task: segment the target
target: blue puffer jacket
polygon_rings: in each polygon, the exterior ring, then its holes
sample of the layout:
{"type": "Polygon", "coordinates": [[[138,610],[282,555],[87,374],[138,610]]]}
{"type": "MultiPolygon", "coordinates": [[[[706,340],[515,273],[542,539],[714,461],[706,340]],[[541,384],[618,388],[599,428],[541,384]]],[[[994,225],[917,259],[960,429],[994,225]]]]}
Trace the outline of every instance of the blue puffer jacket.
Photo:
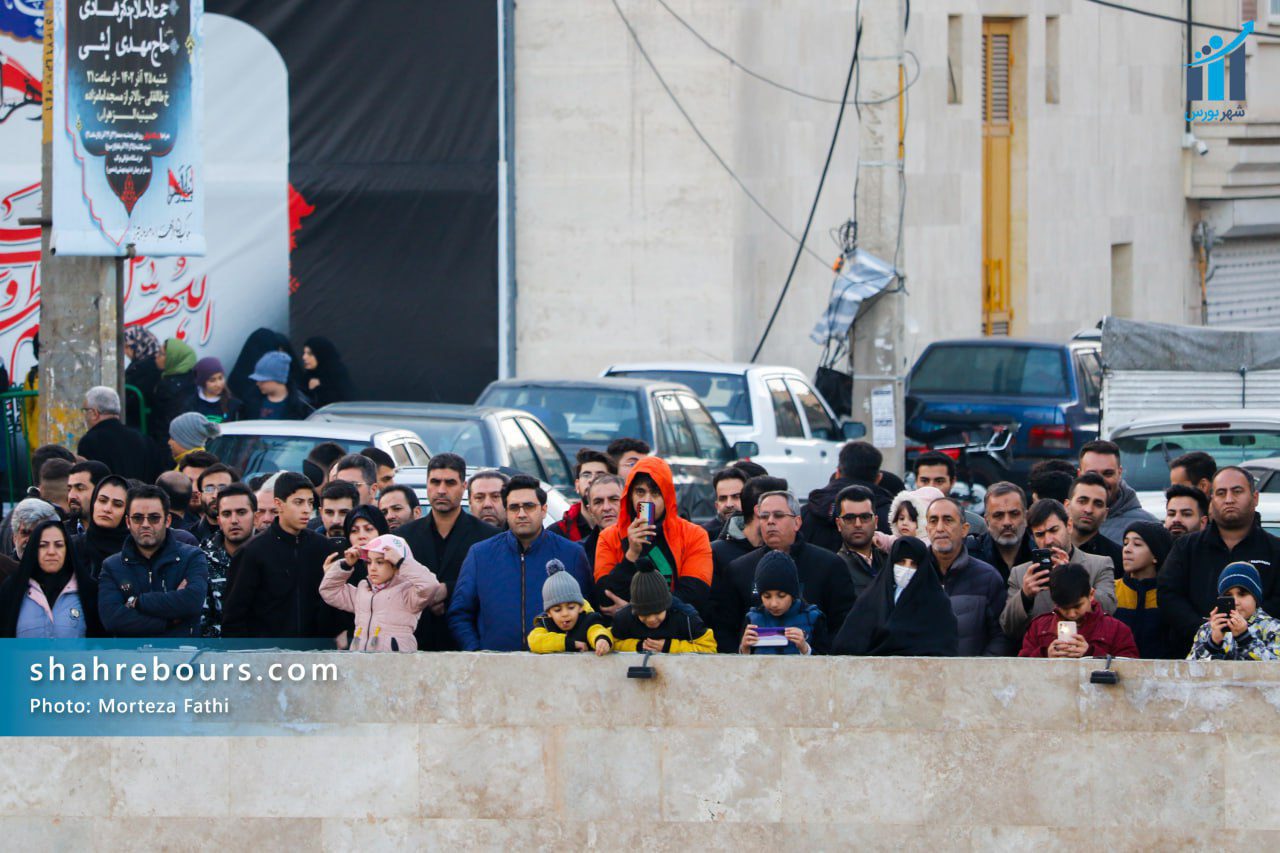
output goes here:
{"type": "Polygon", "coordinates": [[[527,651],[527,635],[532,630],[535,618],[543,613],[542,588],[548,576],[547,564],[555,558],[577,581],[585,596],[591,593],[591,575],[583,547],[545,529],[526,552],[522,550],[514,534],[510,531],[477,543],[471,547],[462,565],[448,611],[448,625],[463,651],[527,651]]]}
{"type": "MultiPolygon", "coordinates": [[[[781,617],[773,617],[763,606],[752,608],[747,612],[746,623],[760,627],[797,627],[803,630],[814,654],[825,654],[829,648],[828,633],[825,616],[816,606],[807,604],[798,598],[781,617]]],[[[800,653],[795,644],[789,643],[785,646],[753,647],[751,654],[756,655],[795,655],[800,653]]]]}
{"type": "Polygon", "coordinates": [[[1006,600],[1006,584],[996,568],[969,554],[961,547],[959,555],[942,580],[959,627],[959,656],[965,657],[1009,655],[1010,648],[999,622],[1006,600]]]}
{"type": "Polygon", "coordinates": [[[172,535],[167,535],[163,546],[149,559],[142,557],[131,537],[126,539],[121,552],[104,560],[99,587],[100,616],[107,633],[112,636],[157,637],[185,637],[200,636],[200,618],[207,591],[209,570],[206,558],[198,548],[177,542],[172,535]],[[135,609],[127,607],[125,601],[135,594],[138,598],[135,609]]]}
{"type": "Polygon", "coordinates": [[[34,580],[29,582],[29,590],[21,605],[15,633],[16,638],[60,639],[65,638],[82,638],[86,637],[87,623],[74,576],[68,582],[50,609],[44,594],[39,585],[34,580]]]}

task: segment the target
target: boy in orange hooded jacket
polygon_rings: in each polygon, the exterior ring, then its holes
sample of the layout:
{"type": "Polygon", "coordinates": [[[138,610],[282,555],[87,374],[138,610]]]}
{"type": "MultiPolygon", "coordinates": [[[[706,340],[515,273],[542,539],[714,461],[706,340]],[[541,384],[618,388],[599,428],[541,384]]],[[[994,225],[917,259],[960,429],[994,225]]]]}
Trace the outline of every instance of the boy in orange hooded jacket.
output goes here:
{"type": "Polygon", "coordinates": [[[616,524],[600,532],[596,553],[594,576],[604,605],[616,604],[629,598],[632,578],[640,568],[654,568],[666,580],[673,594],[702,613],[708,605],[712,576],[712,554],[708,535],[703,528],[678,516],[673,477],[669,464],[657,457],[645,457],[638,462],[628,475],[623,499],[616,524]],[[646,522],[644,511],[652,512],[653,524],[646,522]],[[610,591],[615,599],[607,598],[610,591]]]}

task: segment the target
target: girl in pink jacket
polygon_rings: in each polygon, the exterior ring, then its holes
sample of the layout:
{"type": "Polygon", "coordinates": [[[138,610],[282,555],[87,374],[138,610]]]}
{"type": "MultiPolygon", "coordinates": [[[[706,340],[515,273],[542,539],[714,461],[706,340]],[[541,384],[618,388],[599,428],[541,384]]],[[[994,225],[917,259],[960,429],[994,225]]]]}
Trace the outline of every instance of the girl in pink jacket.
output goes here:
{"type": "Polygon", "coordinates": [[[348,548],[342,555],[333,554],[326,560],[324,577],[319,589],[323,601],[336,608],[355,614],[355,627],[349,648],[354,651],[417,651],[414,633],[421,611],[444,600],[447,591],[432,572],[415,560],[406,541],[392,534],[384,534],[367,543],[363,548],[348,548]],[[359,559],[366,559],[369,576],[357,586],[346,583],[359,559]]]}

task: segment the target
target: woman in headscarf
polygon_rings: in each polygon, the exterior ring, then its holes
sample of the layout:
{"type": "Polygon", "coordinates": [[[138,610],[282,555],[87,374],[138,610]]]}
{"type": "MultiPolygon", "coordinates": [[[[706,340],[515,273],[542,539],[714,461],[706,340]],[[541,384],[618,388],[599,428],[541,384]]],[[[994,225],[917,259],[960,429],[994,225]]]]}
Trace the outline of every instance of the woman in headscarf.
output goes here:
{"type": "Polygon", "coordinates": [[[72,544],[78,568],[96,583],[101,574],[102,563],[108,558],[120,552],[129,533],[125,522],[125,507],[129,485],[125,478],[117,475],[108,475],[99,482],[93,491],[87,514],[87,526],[84,532],[73,537],[72,544]]]}
{"type": "MultiPolygon", "coordinates": [[[[155,389],[161,377],[161,370],[156,361],[162,350],[159,341],[152,332],[142,326],[128,326],[124,332],[124,346],[129,362],[124,374],[125,385],[136,387],[140,392],[149,410],[153,405],[155,389]]],[[[139,403],[135,395],[126,392],[126,424],[142,429],[139,403]]]]}
{"type": "Polygon", "coordinates": [[[166,440],[170,422],[184,411],[184,407],[195,392],[194,370],[197,360],[196,352],[187,344],[176,338],[170,338],[165,341],[164,348],[157,360],[162,372],[160,380],[155,389],[153,408],[150,419],[152,436],[163,444],[166,440]]]}
{"type": "Polygon", "coordinates": [[[62,524],[56,520],[46,520],[35,528],[25,549],[18,571],[0,586],[0,637],[33,638],[78,638],[103,636],[104,632],[98,617],[97,598],[97,582],[77,566],[73,547],[62,524]]]}
{"type": "Polygon", "coordinates": [[[901,537],[895,541],[889,553],[888,564],[859,597],[833,643],[833,653],[869,656],[956,656],[958,651],[958,624],[927,546],[916,537],[901,537]]]}
{"type": "Polygon", "coordinates": [[[304,391],[317,407],[352,399],[354,395],[351,379],[336,347],[328,338],[317,336],[307,339],[304,343],[302,362],[305,370],[304,391]]]}

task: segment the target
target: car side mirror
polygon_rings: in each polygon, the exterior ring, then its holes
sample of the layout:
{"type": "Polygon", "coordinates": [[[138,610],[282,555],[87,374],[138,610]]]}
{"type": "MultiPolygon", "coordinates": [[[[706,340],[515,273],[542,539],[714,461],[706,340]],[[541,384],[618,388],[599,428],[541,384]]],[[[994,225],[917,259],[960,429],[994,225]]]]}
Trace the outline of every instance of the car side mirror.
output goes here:
{"type": "Polygon", "coordinates": [[[865,437],[866,433],[866,427],[862,422],[844,421],[841,426],[844,439],[849,440],[856,440],[865,437]]]}
{"type": "Polygon", "coordinates": [[[736,459],[746,459],[760,455],[760,449],[757,442],[749,441],[742,441],[734,443],[732,450],[736,459]]]}

